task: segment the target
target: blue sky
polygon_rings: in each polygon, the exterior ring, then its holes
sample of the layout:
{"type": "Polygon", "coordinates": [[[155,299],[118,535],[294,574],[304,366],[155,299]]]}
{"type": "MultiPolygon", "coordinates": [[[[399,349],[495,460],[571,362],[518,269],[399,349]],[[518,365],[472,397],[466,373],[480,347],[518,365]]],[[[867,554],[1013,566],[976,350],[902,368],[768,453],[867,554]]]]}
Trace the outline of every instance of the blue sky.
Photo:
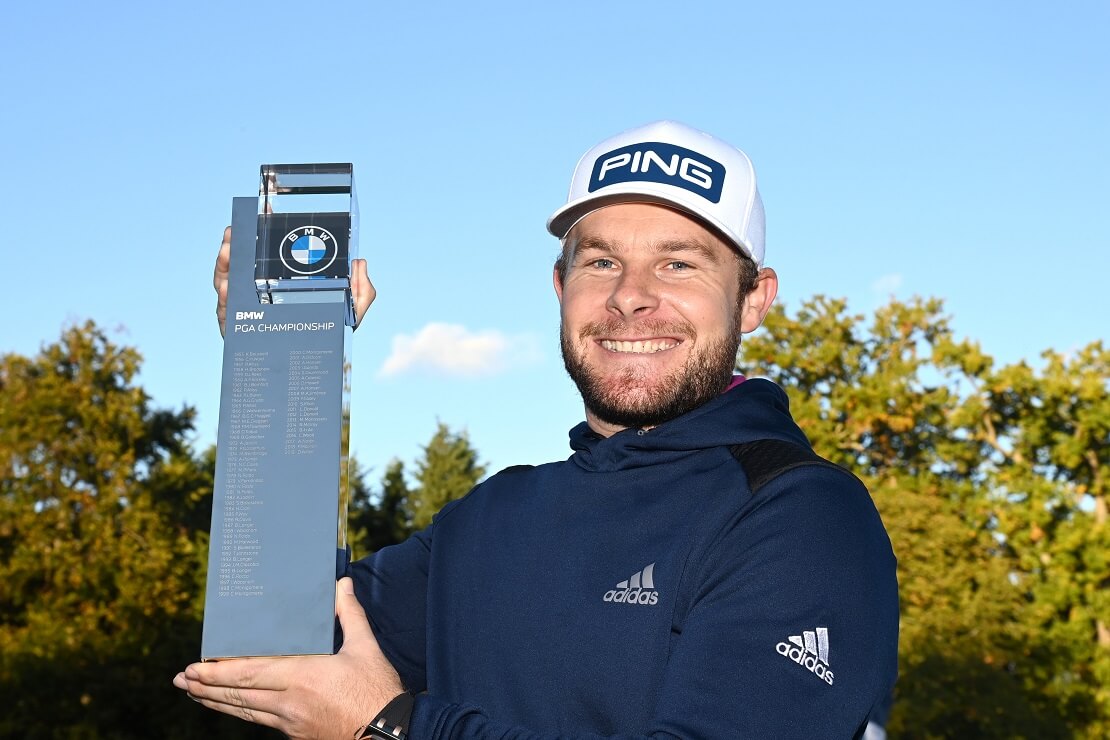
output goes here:
{"type": "Polygon", "coordinates": [[[468,432],[490,469],[566,457],[566,431],[583,417],[580,403],[559,359],[550,266],[558,244],[543,229],[547,216],[562,203],[576,158],[603,137],[665,117],[697,126],[746,150],[756,165],[768,220],[767,264],[778,269],[788,309],[817,293],[848,297],[852,310],[867,313],[890,297],[941,296],[959,334],[976,338],[999,361],[1034,360],[1044,348],[1068,351],[1107,336],[1110,264],[1110,3],[960,2],[906,3],[574,2],[557,3],[20,3],[6,11],[0,61],[1,208],[19,258],[4,275],[0,352],[33,353],[69,324],[93,317],[116,341],[139,347],[145,358],[141,381],[157,405],[198,407],[197,445],[215,439],[221,355],[210,282],[213,257],[234,196],[256,193],[258,165],[265,162],[353,161],[362,215],[361,246],[380,296],[355,340],[353,450],[377,478],[389,458],[413,459],[441,421],[468,432]]]}

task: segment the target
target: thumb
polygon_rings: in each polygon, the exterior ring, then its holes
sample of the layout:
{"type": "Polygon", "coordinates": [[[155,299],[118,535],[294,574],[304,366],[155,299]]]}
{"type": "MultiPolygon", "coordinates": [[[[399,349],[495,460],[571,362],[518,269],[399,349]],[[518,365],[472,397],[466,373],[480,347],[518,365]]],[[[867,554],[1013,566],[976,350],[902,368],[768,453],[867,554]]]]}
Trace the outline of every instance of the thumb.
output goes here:
{"type": "Polygon", "coordinates": [[[367,263],[365,259],[355,259],[352,264],[351,288],[356,320],[356,326],[361,323],[363,317],[376,297],[376,290],[369,278],[367,270],[367,263]]]}
{"type": "Polygon", "coordinates": [[[368,638],[372,639],[372,633],[367,616],[354,593],[354,586],[353,581],[349,576],[338,580],[336,594],[336,614],[339,619],[344,637],[344,646],[368,638]]]}

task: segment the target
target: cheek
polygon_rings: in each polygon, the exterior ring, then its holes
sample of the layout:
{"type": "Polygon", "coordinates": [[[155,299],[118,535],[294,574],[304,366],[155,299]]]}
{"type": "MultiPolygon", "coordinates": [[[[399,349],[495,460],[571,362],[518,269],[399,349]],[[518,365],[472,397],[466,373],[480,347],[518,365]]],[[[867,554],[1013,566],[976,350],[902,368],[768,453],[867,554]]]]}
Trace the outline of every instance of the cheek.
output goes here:
{"type": "Polygon", "coordinates": [[[599,308],[604,309],[604,299],[594,294],[598,291],[591,291],[580,285],[572,284],[564,286],[560,306],[561,317],[565,320],[573,320],[580,317],[587,317],[599,308]]]}
{"type": "Polygon", "coordinates": [[[693,324],[702,332],[725,331],[732,322],[736,307],[736,290],[730,291],[715,285],[712,289],[676,292],[671,298],[672,305],[685,319],[693,324]]]}

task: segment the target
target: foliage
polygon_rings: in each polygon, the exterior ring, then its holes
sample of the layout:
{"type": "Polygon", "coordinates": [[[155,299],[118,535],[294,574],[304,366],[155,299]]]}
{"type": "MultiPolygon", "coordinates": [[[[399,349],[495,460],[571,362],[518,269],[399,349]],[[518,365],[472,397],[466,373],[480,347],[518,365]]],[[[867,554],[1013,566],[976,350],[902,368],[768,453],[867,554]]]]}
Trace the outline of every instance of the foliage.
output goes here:
{"type": "Polygon", "coordinates": [[[858,473],[871,488],[898,556],[902,615],[900,676],[890,728],[892,737],[1110,737],[1110,531],[1106,524],[1110,477],[1110,354],[1098,341],[1069,356],[1045,351],[1039,371],[1023,363],[997,368],[975,342],[956,339],[938,300],[891,301],[864,328],[862,316],[848,315],[845,302],[819,297],[803,304],[792,318],[779,306],[768,319],[763,333],[744,341],[742,361],[787,388],[794,414],[820,453],[858,473]]]}
{"type": "MultiPolygon", "coordinates": [[[[147,395],[133,382],[141,361],[135,350],[117,347],[91,323],[66,330],[58,343],[44,347],[34,359],[9,354],[0,358],[0,609],[0,736],[38,738],[181,737],[184,720],[198,727],[196,707],[169,684],[174,673],[195,658],[199,640],[212,474],[211,459],[195,459],[186,443],[194,411],[151,409],[147,395]]],[[[218,737],[243,736],[242,732],[212,718],[198,722],[204,732],[218,737]]]]}
{"type": "Polygon", "coordinates": [[[363,484],[364,474],[354,461],[352,468],[352,480],[356,479],[355,469],[359,485],[352,488],[353,492],[349,517],[349,527],[352,553],[356,558],[384,547],[402,542],[411,532],[405,507],[410,494],[404,475],[403,463],[395,459],[388,465],[382,481],[382,489],[375,495],[363,484]]]}
{"type": "Polygon", "coordinates": [[[445,504],[466,494],[485,473],[485,466],[479,463],[477,451],[470,445],[467,433],[453,433],[444,423],[439,423],[433,437],[423,449],[423,458],[417,461],[415,478],[418,485],[410,492],[407,508],[413,530],[419,530],[430,524],[433,517],[445,504]]]}
{"type": "Polygon", "coordinates": [[[466,494],[485,475],[485,466],[479,463],[477,451],[472,447],[465,432],[452,432],[446,424],[439,423],[430,441],[423,448],[423,456],[414,462],[416,472],[412,484],[407,480],[403,463],[395,458],[389,463],[381,481],[381,490],[373,494],[364,489],[353,496],[350,528],[356,533],[351,547],[356,556],[401,542],[413,532],[426,527],[443,505],[466,494]]]}
{"type": "MultiPolygon", "coordinates": [[[[58,343],[46,346],[33,359],[12,354],[0,359],[0,613],[0,736],[25,738],[272,737],[269,731],[199,708],[170,685],[173,675],[198,656],[202,618],[215,450],[195,455],[186,440],[192,429],[193,409],[155,410],[135,380],[142,359],[134,349],[116,346],[92,323],[66,330],[58,343]]],[[[351,461],[351,527],[355,546],[374,549],[403,540],[431,509],[467,491],[484,472],[466,438],[441,425],[416,464],[418,486],[410,489],[399,460],[388,466],[379,495],[371,495],[357,461],[351,461]]]]}

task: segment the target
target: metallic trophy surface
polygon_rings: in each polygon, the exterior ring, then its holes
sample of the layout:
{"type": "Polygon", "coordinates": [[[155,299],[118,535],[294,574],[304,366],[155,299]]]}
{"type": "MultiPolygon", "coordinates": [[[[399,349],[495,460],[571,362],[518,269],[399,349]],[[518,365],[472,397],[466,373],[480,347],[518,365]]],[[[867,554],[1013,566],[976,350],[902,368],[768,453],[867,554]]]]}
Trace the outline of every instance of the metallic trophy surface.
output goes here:
{"type": "Polygon", "coordinates": [[[253,656],[331,654],[335,646],[334,604],[336,580],[346,568],[346,513],[348,496],[349,348],[354,318],[351,290],[351,261],[357,254],[358,213],[351,164],[262,165],[259,197],[233,198],[231,254],[209,560],[201,656],[203,660],[253,656]]]}

